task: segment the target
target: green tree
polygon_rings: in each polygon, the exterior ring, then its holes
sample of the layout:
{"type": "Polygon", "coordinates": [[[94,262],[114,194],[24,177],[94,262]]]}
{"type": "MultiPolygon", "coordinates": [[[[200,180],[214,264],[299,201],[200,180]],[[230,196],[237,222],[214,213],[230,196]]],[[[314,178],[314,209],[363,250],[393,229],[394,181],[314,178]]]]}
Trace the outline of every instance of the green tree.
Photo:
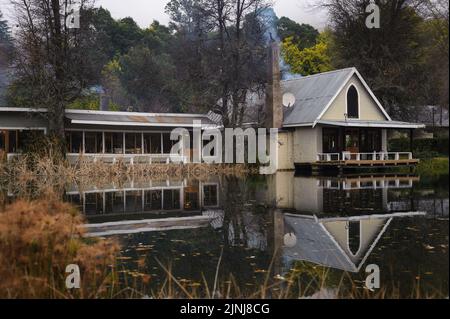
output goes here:
{"type": "Polygon", "coordinates": [[[319,35],[319,31],[312,26],[308,24],[300,24],[286,17],[282,17],[278,20],[277,25],[278,34],[283,42],[286,38],[291,38],[291,42],[296,45],[297,45],[300,50],[310,47],[315,46],[316,42],[319,35]]]}
{"type": "Polygon", "coordinates": [[[165,54],[157,54],[150,49],[141,45],[133,48],[125,55],[121,57],[119,61],[121,70],[120,77],[122,84],[129,94],[136,106],[141,110],[164,111],[174,110],[174,99],[172,79],[174,72],[174,67],[169,55],[165,54]]]}
{"type": "Polygon", "coordinates": [[[332,70],[331,59],[329,55],[329,49],[326,34],[321,34],[318,38],[317,42],[314,46],[305,48],[302,51],[295,42],[294,44],[294,37],[287,37],[282,43],[282,55],[285,61],[290,67],[292,72],[306,76],[332,70]]]}

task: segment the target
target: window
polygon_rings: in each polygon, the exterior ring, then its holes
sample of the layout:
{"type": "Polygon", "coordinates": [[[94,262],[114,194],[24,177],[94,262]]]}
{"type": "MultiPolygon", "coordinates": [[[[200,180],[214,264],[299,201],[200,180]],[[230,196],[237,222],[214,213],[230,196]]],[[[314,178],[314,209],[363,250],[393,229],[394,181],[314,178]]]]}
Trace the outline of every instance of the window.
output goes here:
{"type": "Polygon", "coordinates": [[[83,151],[82,148],[83,144],[82,143],[83,137],[83,133],[81,132],[68,132],[66,135],[66,140],[68,151],[71,153],[79,153],[83,151]]]}
{"type": "Polygon", "coordinates": [[[86,132],[85,135],[85,153],[90,153],[90,154],[94,153],[98,154],[103,153],[103,137],[101,132],[86,132]]]}
{"type": "Polygon", "coordinates": [[[6,131],[0,131],[0,151],[6,151],[6,131]]]}
{"type": "Polygon", "coordinates": [[[151,190],[149,191],[145,191],[144,196],[144,211],[147,211],[158,210],[162,209],[162,191],[160,190],[151,190]]]}
{"type": "Polygon", "coordinates": [[[127,191],[126,194],[126,212],[128,213],[132,213],[141,212],[142,210],[142,192],[140,191],[127,191]]]}
{"type": "Polygon", "coordinates": [[[348,247],[350,251],[354,256],[359,252],[360,248],[360,243],[361,243],[360,239],[361,233],[360,235],[361,226],[360,221],[349,221],[347,226],[348,228],[348,247]]]}
{"type": "Polygon", "coordinates": [[[169,210],[180,209],[180,190],[164,190],[163,197],[163,209],[165,210],[169,210]]]}
{"type": "Polygon", "coordinates": [[[145,134],[144,135],[144,150],[145,154],[161,154],[161,134],[159,133],[147,133],[145,134]]]}
{"type": "Polygon", "coordinates": [[[106,132],[105,135],[105,152],[109,154],[123,154],[123,133],[116,133],[106,132]]]}
{"type": "Polygon", "coordinates": [[[347,117],[356,119],[359,118],[359,99],[358,92],[354,85],[351,85],[348,90],[347,93],[347,117]]]}
{"type": "Polygon", "coordinates": [[[124,192],[109,192],[105,194],[106,198],[105,203],[106,201],[105,213],[109,214],[118,213],[123,213],[124,211],[124,201],[125,199],[124,192]]]}
{"type": "Polygon", "coordinates": [[[142,137],[141,133],[126,133],[125,136],[125,142],[126,154],[141,154],[142,152],[142,137]]]}
{"type": "Polygon", "coordinates": [[[329,128],[324,128],[323,131],[323,152],[326,153],[338,153],[340,150],[340,146],[339,137],[340,139],[339,129],[329,128]]]}
{"type": "Polygon", "coordinates": [[[171,152],[172,146],[173,146],[175,141],[172,141],[170,138],[170,134],[168,133],[164,133],[163,136],[163,154],[170,154],[171,152]]]}
{"type": "Polygon", "coordinates": [[[218,189],[217,185],[205,185],[203,188],[203,194],[204,198],[203,201],[203,205],[206,207],[213,207],[218,205],[218,189]]]}

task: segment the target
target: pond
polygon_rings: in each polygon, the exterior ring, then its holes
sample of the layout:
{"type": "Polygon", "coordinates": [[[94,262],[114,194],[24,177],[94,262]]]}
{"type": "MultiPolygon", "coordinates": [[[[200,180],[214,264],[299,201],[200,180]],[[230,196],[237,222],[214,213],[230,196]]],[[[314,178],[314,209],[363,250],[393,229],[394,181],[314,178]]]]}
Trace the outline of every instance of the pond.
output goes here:
{"type": "Polygon", "coordinates": [[[225,289],[227,285],[245,296],[264,285],[271,285],[272,292],[285,289],[285,297],[307,296],[350,297],[365,289],[366,267],[374,264],[380,268],[380,287],[390,291],[389,297],[448,297],[449,261],[448,257],[449,215],[448,175],[424,177],[412,174],[387,174],[328,176],[297,176],[292,172],[279,172],[273,176],[227,177],[214,177],[204,180],[187,179],[173,180],[128,180],[124,182],[79,187],[74,185],[65,189],[65,199],[75,205],[86,215],[88,236],[97,237],[115,236],[122,246],[121,271],[135,278],[144,273],[150,278],[150,289],[157,291],[167,283],[168,273],[172,279],[188,287],[212,287],[216,283],[225,289]]]}

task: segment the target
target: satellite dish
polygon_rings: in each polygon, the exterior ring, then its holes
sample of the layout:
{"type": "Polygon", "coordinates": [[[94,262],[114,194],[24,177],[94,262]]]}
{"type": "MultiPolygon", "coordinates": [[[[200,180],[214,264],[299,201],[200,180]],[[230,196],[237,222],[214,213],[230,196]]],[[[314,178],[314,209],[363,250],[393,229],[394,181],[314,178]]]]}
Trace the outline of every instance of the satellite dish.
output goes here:
{"type": "Polygon", "coordinates": [[[295,103],[296,99],[294,95],[291,93],[285,93],[282,98],[282,102],[283,106],[288,107],[292,107],[295,103]]]}
{"type": "Polygon", "coordinates": [[[289,248],[290,248],[294,247],[297,243],[297,238],[295,234],[293,233],[289,233],[285,234],[283,239],[284,245],[285,246],[289,248]]]}

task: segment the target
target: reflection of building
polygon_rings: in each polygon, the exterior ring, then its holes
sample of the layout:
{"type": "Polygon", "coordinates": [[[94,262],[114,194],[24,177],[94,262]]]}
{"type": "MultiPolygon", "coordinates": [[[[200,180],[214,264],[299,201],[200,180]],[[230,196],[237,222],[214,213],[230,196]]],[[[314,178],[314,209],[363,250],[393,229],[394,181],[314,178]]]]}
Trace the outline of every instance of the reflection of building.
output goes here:
{"type": "Polygon", "coordinates": [[[412,189],[414,182],[419,181],[419,177],[413,175],[403,174],[366,175],[335,177],[297,177],[291,172],[279,172],[272,176],[268,177],[268,190],[262,195],[268,203],[273,204],[278,208],[318,214],[327,213],[340,213],[346,215],[353,213],[382,213],[389,212],[389,191],[396,190],[412,189]]]}
{"type": "Polygon", "coordinates": [[[264,194],[269,202],[276,203],[277,209],[274,215],[274,227],[275,249],[283,258],[288,263],[295,260],[311,262],[324,266],[352,272],[359,271],[393,219],[407,216],[426,215],[423,213],[406,211],[402,212],[390,210],[389,197],[390,192],[396,191],[412,190],[413,184],[420,179],[416,176],[404,174],[378,175],[350,175],[338,177],[296,177],[292,172],[280,172],[268,178],[268,191],[264,194]]]}
{"type": "Polygon", "coordinates": [[[358,272],[362,267],[370,254],[386,230],[393,219],[407,216],[424,215],[424,213],[393,213],[395,214],[375,215],[371,215],[352,217],[330,218],[319,218],[307,215],[284,214],[283,219],[283,224],[282,254],[288,261],[293,260],[300,260],[315,263],[324,266],[343,270],[351,272],[358,272]]]}
{"type": "Polygon", "coordinates": [[[82,212],[87,216],[89,222],[86,226],[89,236],[94,236],[180,229],[186,229],[210,226],[214,228],[220,228],[223,221],[223,212],[220,208],[219,197],[219,183],[212,181],[208,182],[190,181],[149,181],[141,183],[132,182],[118,187],[114,185],[100,190],[95,188],[83,191],[73,189],[66,192],[66,199],[79,207],[82,212]]]}

